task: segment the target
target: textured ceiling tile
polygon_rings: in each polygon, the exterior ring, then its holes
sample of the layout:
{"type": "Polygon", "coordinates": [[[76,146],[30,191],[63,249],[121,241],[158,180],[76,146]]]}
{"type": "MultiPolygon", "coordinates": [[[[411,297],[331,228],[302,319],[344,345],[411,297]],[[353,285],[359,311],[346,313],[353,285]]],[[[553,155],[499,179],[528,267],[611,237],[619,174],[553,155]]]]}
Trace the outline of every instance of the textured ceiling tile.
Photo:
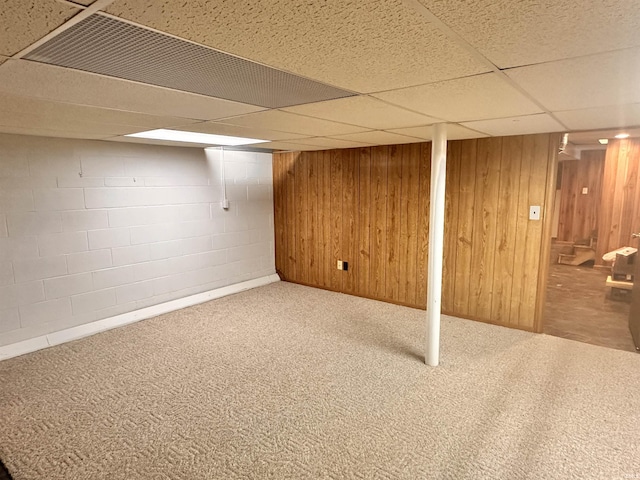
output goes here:
{"type": "Polygon", "coordinates": [[[301,139],[298,141],[308,146],[316,146],[328,149],[345,148],[354,148],[367,146],[372,144],[366,143],[353,141],[333,138],[321,137],[316,137],[314,138],[307,138],[301,139]]]}
{"type": "Polygon", "coordinates": [[[64,23],[82,10],[51,0],[3,0],[0,12],[0,55],[12,56],[46,35],[64,23]]]}
{"type": "Polygon", "coordinates": [[[307,145],[285,142],[270,142],[267,143],[256,145],[257,148],[277,150],[288,151],[311,151],[324,150],[326,147],[307,145]]]}
{"type": "Polygon", "coordinates": [[[573,130],[578,130],[597,129],[640,125],[640,104],[633,104],[629,105],[621,105],[578,110],[553,112],[567,127],[573,130]]]}
{"type": "Polygon", "coordinates": [[[526,116],[478,121],[463,123],[462,125],[472,129],[487,133],[492,136],[504,136],[526,134],[557,132],[563,132],[565,129],[549,115],[545,114],[539,114],[526,116]]]}
{"type": "Polygon", "coordinates": [[[59,136],[65,137],[67,133],[72,134],[78,138],[90,138],[96,135],[103,136],[121,135],[135,133],[141,130],[141,127],[112,124],[105,124],[97,122],[88,123],[81,120],[68,119],[55,121],[48,118],[44,118],[36,113],[28,113],[12,114],[10,117],[0,110],[0,127],[5,128],[20,128],[25,134],[34,135],[38,135],[39,131],[44,130],[61,132],[59,136]],[[88,134],[85,137],[80,134],[88,134]]]}
{"type": "Polygon", "coordinates": [[[0,65],[1,65],[7,61],[9,59],[6,57],[0,56],[0,65]]]}
{"type": "Polygon", "coordinates": [[[151,139],[146,139],[134,137],[118,136],[112,136],[106,140],[117,142],[150,145],[168,146],[179,147],[201,148],[205,148],[211,146],[210,144],[205,144],[191,143],[170,141],[151,139]]]}
{"type": "Polygon", "coordinates": [[[640,45],[638,26],[640,22],[640,9],[637,2],[630,0],[522,0],[518,1],[472,0],[462,2],[458,0],[420,0],[430,11],[463,37],[494,63],[502,68],[539,63],[640,45]]]}
{"type": "Polygon", "coordinates": [[[274,131],[262,128],[257,128],[245,127],[217,122],[207,122],[187,126],[189,127],[181,129],[195,132],[251,138],[269,140],[290,140],[307,137],[307,135],[274,131]]]}
{"type": "Polygon", "coordinates": [[[183,117],[204,120],[211,120],[250,113],[263,110],[263,108],[249,105],[122,80],[23,60],[11,60],[0,69],[0,92],[31,96],[55,101],[123,110],[157,115],[183,117]]]}
{"type": "Polygon", "coordinates": [[[368,96],[357,96],[348,98],[315,103],[286,108],[282,110],[324,119],[347,123],[373,129],[384,129],[408,127],[436,123],[438,119],[415,113],[368,96]]]}
{"type": "Polygon", "coordinates": [[[423,141],[422,139],[383,131],[372,131],[366,132],[344,135],[336,136],[334,138],[356,142],[360,142],[371,145],[405,144],[406,143],[417,143],[423,141]]]}
{"type": "Polygon", "coordinates": [[[160,0],[152,2],[133,0],[117,0],[106,10],[111,14],[230,53],[333,85],[359,92],[371,92],[421,84],[485,72],[486,68],[422,17],[400,0],[337,0],[294,2],[286,0],[272,0],[265,2],[229,0],[207,1],[160,0]]]}
{"type": "Polygon", "coordinates": [[[103,133],[90,133],[86,131],[76,132],[66,128],[62,130],[54,130],[29,127],[15,127],[3,125],[0,124],[0,133],[19,135],[23,135],[49,137],[63,138],[84,139],[103,139],[108,138],[111,134],[103,133]]]}
{"type": "MultiPolygon", "coordinates": [[[[478,138],[486,137],[487,135],[456,124],[447,124],[446,126],[447,140],[456,140],[478,138]]],[[[433,130],[433,126],[424,126],[420,127],[414,127],[388,130],[390,132],[419,138],[426,140],[432,140],[433,130]]]]}
{"type": "MultiPolygon", "coordinates": [[[[9,95],[0,93],[0,111],[2,115],[0,122],[6,125],[29,126],[23,122],[33,121],[35,128],[44,128],[59,129],[59,125],[69,124],[106,125],[134,127],[133,131],[147,129],[186,125],[197,121],[174,117],[164,117],[100,108],[75,105],[46,101],[25,97],[9,95]]],[[[123,129],[109,129],[107,133],[117,133],[123,129]]]]}
{"type": "Polygon", "coordinates": [[[597,55],[518,68],[506,71],[509,76],[551,111],[571,110],[629,103],[640,103],[640,48],[635,48],[597,55]]]}
{"type": "Polygon", "coordinates": [[[375,94],[380,99],[435,117],[455,122],[523,115],[541,112],[540,108],[522,94],[502,80],[495,73],[487,74],[375,94]]]}
{"type": "Polygon", "coordinates": [[[330,136],[365,131],[366,129],[359,127],[294,114],[277,110],[270,110],[268,111],[226,119],[225,118],[224,123],[249,127],[253,127],[301,134],[309,136],[330,136]]]}

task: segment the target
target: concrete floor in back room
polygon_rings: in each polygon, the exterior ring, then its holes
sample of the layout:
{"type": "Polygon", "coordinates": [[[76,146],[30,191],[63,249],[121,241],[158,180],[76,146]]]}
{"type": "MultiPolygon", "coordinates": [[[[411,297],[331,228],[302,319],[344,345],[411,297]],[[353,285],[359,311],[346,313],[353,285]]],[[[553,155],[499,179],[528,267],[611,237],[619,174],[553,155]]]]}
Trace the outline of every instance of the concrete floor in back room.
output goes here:
{"type": "Polygon", "coordinates": [[[551,254],[544,315],[544,333],[596,345],[627,351],[636,351],[628,325],[630,303],[622,299],[613,298],[605,283],[610,271],[602,269],[595,269],[591,265],[579,266],[562,265],[557,263],[560,246],[553,245],[551,254]]]}

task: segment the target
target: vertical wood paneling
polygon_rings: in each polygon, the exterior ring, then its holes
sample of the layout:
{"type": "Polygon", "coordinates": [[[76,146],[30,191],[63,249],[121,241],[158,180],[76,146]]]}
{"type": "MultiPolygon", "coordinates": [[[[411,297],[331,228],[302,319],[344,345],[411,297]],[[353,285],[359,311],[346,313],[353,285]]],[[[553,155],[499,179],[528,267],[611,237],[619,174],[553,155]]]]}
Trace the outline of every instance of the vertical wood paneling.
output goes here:
{"type": "Polygon", "coordinates": [[[460,175],[458,189],[459,194],[458,211],[458,217],[456,221],[456,255],[454,279],[456,287],[454,293],[454,303],[452,312],[457,312],[461,315],[469,315],[469,300],[471,263],[472,255],[473,235],[475,212],[475,200],[477,140],[471,140],[466,142],[461,142],[460,161],[460,175]]]}
{"type": "Polygon", "coordinates": [[[416,304],[422,308],[426,308],[428,279],[427,278],[429,238],[429,220],[430,198],[431,145],[432,143],[422,143],[420,150],[419,175],[419,197],[418,220],[417,273],[416,296],[416,304]]]}
{"type": "Polygon", "coordinates": [[[601,206],[598,218],[599,230],[596,262],[602,264],[602,255],[615,249],[626,246],[639,247],[638,241],[631,238],[631,234],[640,231],[640,141],[633,139],[611,140],[607,149],[604,169],[601,206]]]}
{"type": "Polygon", "coordinates": [[[420,144],[410,144],[404,146],[403,155],[401,229],[405,229],[401,236],[402,249],[400,253],[401,273],[399,280],[400,301],[407,304],[416,305],[417,300],[417,274],[418,266],[416,260],[417,256],[419,228],[419,204],[420,174],[420,144]]]}
{"type": "Polygon", "coordinates": [[[510,313],[514,268],[514,259],[517,241],[516,233],[518,216],[518,196],[522,154],[522,136],[517,136],[503,138],[502,152],[500,166],[500,177],[496,223],[497,234],[494,264],[493,297],[491,315],[491,320],[501,324],[510,324],[510,313]]]}
{"type": "Polygon", "coordinates": [[[285,278],[292,281],[298,281],[296,273],[296,244],[297,234],[295,186],[295,163],[300,153],[288,153],[284,155],[286,182],[285,181],[286,189],[285,196],[287,203],[286,210],[286,242],[288,250],[286,253],[286,261],[287,269],[285,274],[285,278]]]}
{"type": "MultiPolygon", "coordinates": [[[[284,277],[293,281],[383,300],[424,308],[426,303],[431,143],[274,155],[274,211],[276,235],[278,263],[283,265],[284,277]],[[337,271],[336,260],[349,261],[349,271],[337,271]]],[[[490,138],[450,142],[448,152],[443,299],[443,311],[455,315],[530,330],[537,328],[536,317],[544,281],[540,275],[543,232],[550,222],[528,220],[529,205],[541,205],[546,216],[551,171],[557,146],[547,134],[521,137],[490,138]]],[[[638,185],[636,174],[627,185],[638,185]]]]}
{"type": "Polygon", "coordinates": [[[322,241],[323,245],[323,279],[322,286],[326,288],[331,288],[332,284],[332,277],[334,268],[332,248],[331,223],[332,214],[331,207],[331,151],[319,152],[319,158],[322,158],[322,166],[321,170],[322,180],[323,187],[322,192],[322,210],[320,213],[322,217],[322,221],[323,237],[322,241]]]}
{"type": "Polygon", "coordinates": [[[385,289],[386,285],[386,268],[387,194],[387,180],[388,146],[372,147],[371,168],[371,203],[369,207],[371,215],[371,225],[370,240],[371,244],[370,267],[370,294],[375,298],[383,299],[386,295],[385,289]]]}
{"type": "Polygon", "coordinates": [[[343,279],[342,272],[336,269],[337,261],[341,259],[342,253],[342,201],[343,175],[342,171],[343,167],[342,154],[342,150],[332,150],[330,160],[330,170],[331,214],[330,218],[331,232],[331,260],[330,265],[331,279],[330,288],[341,291],[343,286],[343,279]]]}
{"type": "Polygon", "coordinates": [[[541,139],[546,137],[548,162],[541,163],[541,170],[545,163],[547,169],[545,190],[543,204],[550,206],[547,210],[543,211],[542,220],[542,228],[540,240],[540,249],[538,257],[537,284],[532,331],[539,333],[543,333],[543,328],[547,280],[549,276],[550,264],[549,259],[551,248],[551,238],[553,230],[553,213],[554,209],[553,204],[556,193],[557,179],[556,175],[558,170],[557,165],[560,142],[560,135],[550,135],[548,136],[540,136],[541,139]]]}
{"type": "Polygon", "coordinates": [[[583,151],[580,160],[561,161],[562,177],[560,191],[560,199],[557,240],[576,243],[587,240],[599,230],[598,215],[600,208],[605,156],[605,151],[601,150],[583,151]],[[588,194],[581,192],[586,186],[588,194]]]}
{"type": "Polygon", "coordinates": [[[310,152],[306,155],[308,176],[306,202],[308,218],[307,219],[307,240],[308,264],[309,270],[307,279],[308,283],[315,285],[320,284],[320,272],[318,259],[320,250],[321,242],[319,242],[318,227],[318,205],[317,201],[318,195],[318,181],[319,177],[318,172],[317,152],[310,152]]]}
{"type": "Polygon", "coordinates": [[[342,182],[342,251],[340,259],[348,262],[348,271],[342,272],[343,283],[342,290],[347,293],[357,293],[357,276],[359,272],[358,265],[358,253],[357,249],[358,243],[357,219],[358,205],[358,163],[357,150],[352,149],[342,151],[343,177],[342,182]]]}
{"type": "Polygon", "coordinates": [[[386,239],[386,263],[385,267],[386,271],[386,281],[385,298],[390,300],[399,301],[398,287],[400,272],[400,261],[399,257],[400,241],[400,233],[402,170],[402,145],[389,147],[388,177],[387,190],[387,207],[386,216],[387,220],[386,239]]]}
{"type": "Polygon", "coordinates": [[[358,150],[359,160],[359,198],[357,207],[358,213],[358,293],[365,296],[370,294],[370,285],[371,243],[370,239],[371,225],[371,158],[371,148],[363,148],[358,150]]]}
{"type": "Polygon", "coordinates": [[[477,175],[475,198],[475,204],[477,208],[474,220],[474,228],[471,273],[471,285],[469,311],[472,316],[485,319],[491,319],[491,312],[493,293],[493,283],[496,230],[498,191],[500,175],[500,164],[503,138],[484,138],[478,140],[477,155],[478,162],[476,171],[477,175]]]}
{"type": "MultiPolygon", "coordinates": [[[[523,272],[524,282],[522,293],[522,304],[521,315],[517,320],[520,327],[532,330],[534,326],[536,302],[538,291],[538,276],[541,261],[548,262],[548,258],[541,260],[543,221],[529,221],[527,227],[527,235],[524,246],[524,258],[523,263],[527,270],[523,272]]],[[[528,137],[532,143],[523,147],[523,164],[526,151],[530,152],[532,156],[528,159],[531,163],[531,168],[529,176],[529,186],[528,205],[545,205],[547,176],[552,173],[548,171],[549,161],[549,153],[550,135],[537,135],[528,137]]]]}
{"type": "Polygon", "coordinates": [[[294,169],[295,181],[294,189],[295,191],[295,217],[296,225],[298,230],[296,236],[296,277],[297,281],[308,284],[309,270],[308,253],[307,249],[308,233],[307,199],[308,185],[308,155],[299,154],[296,160],[294,169]],[[298,259],[305,259],[305,261],[298,261],[298,259]]]}
{"type": "Polygon", "coordinates": [[[444,241],[443,273],[442,292],[442,300],[441,307],[444,312],[453,312],[455,295],[455,265],[457,253],[457,236],[458,224],[457,219],[459,214],[460,180],[461,142],[449,142],[448,146],[446,172],[445,224],[444,241]]]}

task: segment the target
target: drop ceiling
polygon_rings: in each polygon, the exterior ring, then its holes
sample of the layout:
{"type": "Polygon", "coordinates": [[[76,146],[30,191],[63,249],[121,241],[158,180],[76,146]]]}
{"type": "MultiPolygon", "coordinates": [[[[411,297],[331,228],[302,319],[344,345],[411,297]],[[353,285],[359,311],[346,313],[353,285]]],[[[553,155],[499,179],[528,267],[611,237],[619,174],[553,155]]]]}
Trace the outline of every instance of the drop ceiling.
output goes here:
{"type": "Polygon", "coordinates": [[[447,123],[450,139],[534,133],[627,128],[640,126],[640,10],[630,0],[525,0],[517,2],[486,0],[351,0],[242,2],[235,0],[158,0],[150,3],[137,0],[4,0],[0,18],[0,133],[128,141],[123,135],[153,128],[164,128],[265,139],[263,149],[314,150],[430,140],[434,123],[447,123]],[[145,41],[124,41],[120,31],[145,41]],[[225,60],[215,68],[215,59],[225,60]]]}

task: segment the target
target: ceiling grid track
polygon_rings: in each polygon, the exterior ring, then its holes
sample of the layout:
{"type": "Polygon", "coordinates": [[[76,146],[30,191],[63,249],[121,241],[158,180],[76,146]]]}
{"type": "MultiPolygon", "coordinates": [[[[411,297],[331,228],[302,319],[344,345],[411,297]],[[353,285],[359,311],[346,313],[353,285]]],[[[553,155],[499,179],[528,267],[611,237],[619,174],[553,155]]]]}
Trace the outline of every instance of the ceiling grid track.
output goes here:
{"type": "Polygon", "coordinates": [[[404,4],[418,12],[444,32],[445,34],[469,53],[477,60],[485,65],[503,81],[518,91],[561,125],[567,130],[570,130],[556,115],[513,80],[501,69],[487,58],[461,36],[434,14],[418,0],[402,0],[404,4]]]}

